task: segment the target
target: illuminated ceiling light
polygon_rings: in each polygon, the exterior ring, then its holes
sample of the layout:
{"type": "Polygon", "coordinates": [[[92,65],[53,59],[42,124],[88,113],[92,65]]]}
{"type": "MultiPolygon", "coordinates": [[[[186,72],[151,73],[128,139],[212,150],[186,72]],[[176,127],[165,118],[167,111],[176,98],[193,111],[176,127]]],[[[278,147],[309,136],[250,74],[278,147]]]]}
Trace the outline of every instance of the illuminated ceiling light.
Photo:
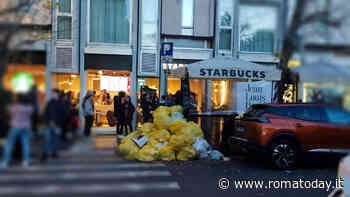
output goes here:
{"type": "Polygon", "coordinates": [[[99,73],[97,74],[102,75],[103,73],[103,71],[101,70],[97,72],[99,73]]]}
{"type": "Polygon", "coordinates": [[[77,76],[73,74],[71,76],[72,78],[76,78],[77,76]]]}

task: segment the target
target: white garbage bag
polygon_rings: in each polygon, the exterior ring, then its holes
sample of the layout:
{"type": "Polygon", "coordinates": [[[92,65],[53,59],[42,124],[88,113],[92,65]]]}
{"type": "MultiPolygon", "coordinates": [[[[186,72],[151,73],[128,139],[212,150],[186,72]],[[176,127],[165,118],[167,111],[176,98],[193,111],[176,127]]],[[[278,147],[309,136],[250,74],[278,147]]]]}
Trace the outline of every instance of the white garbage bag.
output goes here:
{"type": "Polygon", "coordinates": [[[180,121],[178,120],[186,121],[186,120],[183,115],[182,113],[178,112],[174,112],[172,116],[173,117],[171,117],[173,122],[180,121]]]}
{"type": "Polygon", "coordinates": [[[209,153],[211,150],[212,149],[208,142],[205,139],[201,138],[197,138],[197,139],[193,145],[192,145],[196,152],[198,158],[201,159],[209,159],[209,153]]]}
{"type": "Polygon", "coordinates": [[[209,152],[209,159],[212,160],[222,160],[224,159],[224,155],[220,152],[216,150],[213,150],[209,152]]]}

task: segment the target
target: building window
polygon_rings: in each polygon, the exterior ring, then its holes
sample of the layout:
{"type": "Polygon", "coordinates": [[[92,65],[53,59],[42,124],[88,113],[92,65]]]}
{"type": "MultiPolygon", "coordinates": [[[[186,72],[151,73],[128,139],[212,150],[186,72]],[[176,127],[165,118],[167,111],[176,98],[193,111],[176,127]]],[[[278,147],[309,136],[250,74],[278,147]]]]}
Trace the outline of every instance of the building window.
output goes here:
{"type": "Polygon", "coordinates": [[[70,0],[59,0],[58,5],[57,3],[58,8],[57,17],[57,39],[60,40],[71,40],[72,38],[72,1],[70,0]]]}
{"type": "Polygon", "coordinates": [[[245,52],[267,52],[272,53],[274,50],[275,39],[276,35],[277,21],[277,16],[278,12],[277,7],[269,6],[248,5],[240,5],[239,29],[240,37],[240,51],[245,52]]]}
{"type": "Polygon", "coordinates": [[[226,50],[230,51],[232,48],[233,41],[232,40],[232,36],[233,30],[232,32],[233,26],[233,1],[231,0],[220,0],[219,3],[219,49],[222,50],[226,50]]]}
{"type": "Polygon", "coordinates": [[[194,10],[194,0],[183,0],[182,3],[182,35],[188,35],[192,36],[193,34],[193,28],[194,10]]]}
{"type": "Polygon", "coordinates": [[[130,28],[130,0],[90,0],[90,42],[104,43],[123,44],[129,44],[130,28]]]}
{"type": "Polygon", "coordinates": [[[204,40],[185,39],[182,38],[166,38],[165,42],[172,42],[174,43],[174,47],[179,48],[202,48],[200,49],[206,48],[205,43],[206,45],[206,41],[204,40]]]}
{"type": "Polygon", "coordinates": [[[142,45],[151,46],[156,46],[157,42],[157,36],[158,28],[157,24],[158,14],[158,1],[156,0],[143,0],[142,3],[142,31],[141,29],[142,35],[142,45]]]}

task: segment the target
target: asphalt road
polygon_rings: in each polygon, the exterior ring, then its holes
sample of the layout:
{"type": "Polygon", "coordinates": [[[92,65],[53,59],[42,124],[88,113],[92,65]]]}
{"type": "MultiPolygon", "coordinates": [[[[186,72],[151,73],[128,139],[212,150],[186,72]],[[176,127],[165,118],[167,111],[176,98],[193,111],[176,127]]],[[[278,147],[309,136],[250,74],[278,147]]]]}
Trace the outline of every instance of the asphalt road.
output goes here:
{"type": "Polygon", "coordinates": [[[268,165],[260,160],[250,159],[240,156],[234,156],[231,161],[215,161],[165,162],[144,163],[132,161],[124,161],[120,155],[116,154],[111,150],[95,150],[87,143],[81,143],[76,145],[70,150],[62,154],[59,160],[50,160],[45,166],[35,162],[30,168],[26,169],[17,166],[0,170],[0,196],[13,197],[49,196],[62,197],[71,197],[138,196],[156,197],[185,196],[245,196],[249,197],[260,196],[284,197],[291,196],[302,196],[313,197],[326,196],[331,192],[324,189],[308,188],[290,189],[281,188],[275,189],[265,187],[269,181],[277,181],[271,186],[278,186],[279,180],[298,181],[332,181],[334,186],[336,178],[336,171],[339,160],[343,155],[311,153],[305,156],[303,163],[297,171],[280,171],[271,169],[268,165]],[[263,189],[236,188],[234,182],[238,180],[253,181],[264,181],[263,189]],[[226,178],[229,182],[222,185],[226,189],[220,189],[218,183],[221,178],[226,178]]]}

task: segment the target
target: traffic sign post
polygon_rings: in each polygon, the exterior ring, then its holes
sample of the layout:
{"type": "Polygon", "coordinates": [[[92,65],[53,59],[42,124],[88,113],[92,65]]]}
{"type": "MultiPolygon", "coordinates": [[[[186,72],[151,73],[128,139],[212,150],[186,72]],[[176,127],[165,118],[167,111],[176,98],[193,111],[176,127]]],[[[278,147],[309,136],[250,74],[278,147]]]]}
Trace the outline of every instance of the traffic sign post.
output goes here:
{"type": "Polygon", "coordinates": [[[164,42],[162,43],[161,44],[161,49],[160,53],[161,57],[160,68],[160,97],[164,95],[167,95],[168,85],[168,76],[169,70],[168,65],[164,70],[163,67],[163,63],[169,64],[168,63],[172,62],[173,58],[173,52],[174,44],[171,42],[164,42]]]}

